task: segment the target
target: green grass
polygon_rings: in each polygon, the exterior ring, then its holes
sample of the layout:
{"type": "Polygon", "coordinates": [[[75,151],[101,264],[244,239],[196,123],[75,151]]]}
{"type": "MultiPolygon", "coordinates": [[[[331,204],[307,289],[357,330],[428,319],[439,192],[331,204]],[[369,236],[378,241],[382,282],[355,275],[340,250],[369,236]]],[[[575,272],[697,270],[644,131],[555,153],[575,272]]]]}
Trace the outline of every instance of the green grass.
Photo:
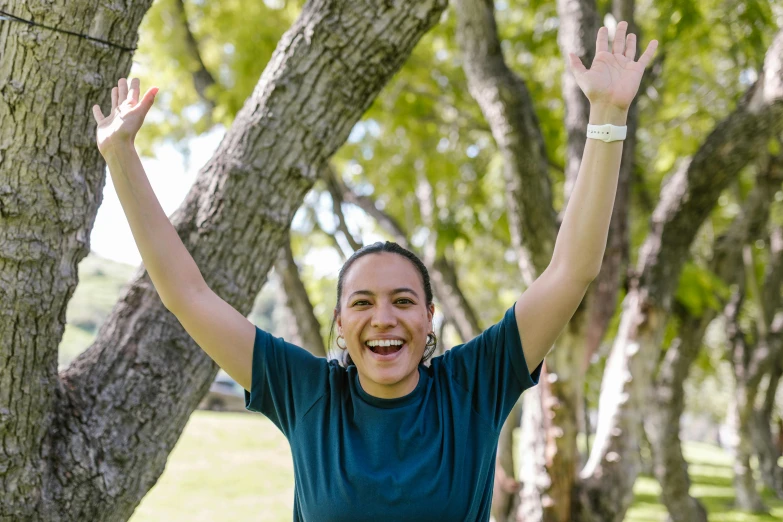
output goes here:
{"type": "Polygon", "coordinates": [[[242,413],[220,413],[197,410],[193,413],[179,441],[170,455],[164,472],[157,483],[142,501],[131,518],[132,522],[158,521],[175,522],[202,522],[251,520],[256,521],[290,521],[292,516],[294,476],[289,444],[281,432],[267,419],[260,414],[242,413]]]}
{"type": "MultiPolygon", "coordinates": [[[[689,471],[692,482],[690,493],[701,501],[707,510],[709,522],[770,522],[783,520],[783,501],[776,499],[770,492],[762,492],[762,497],[765,503],[770,509],[770,515],[765,515],[746,513],[733,508],[734,496],[732,464],[731,457],[719,447],[710,444],[689,442],[683,445],[684,456],[689,463],[689,471]]],[[[633,504],[626,517],[626,522],[665,522],[667,515],[666,509],[659,501],[660,486],[654,478],[647,476],[640,476],[635,483],[633,504]]]]}
{"type": "MultiPolygon", "coordinates": [[[[169,459],[165,470],[158,482],[143,500],[132,517],[130,522],[204,522],[218,520],[291,521],[292,515],[294,477],[289,445],[282,433],[267,419],[260,414],[220,413],[198,410],[192,415],[169,459]]],[[[692,493],[703,501],[709,513],[709,522],[770,522],[783,519],[783,502],[768,494],[762,495],[773,514],[766,516],[743,513],[732,508],[734,499],[730,457],[717,446],[698,443],[686,443],[684,449],[693,481],[692,493]]],[[[667,511],[658,499],[660,488],[653,478],[641,475],[634,486],[634,502],[626,517],[626,522],[664,522],[667,511]]]]}
{"type": "Polygon", "coordinates": [[[66,327],[59,347],[58,358],[58,366],[61,370],[92,344],[98,329],[110,312],[122,291],[134,273],[136,267],[111,261],[90,253],[78,265],[79,282],[66,311],[66,327]]]}

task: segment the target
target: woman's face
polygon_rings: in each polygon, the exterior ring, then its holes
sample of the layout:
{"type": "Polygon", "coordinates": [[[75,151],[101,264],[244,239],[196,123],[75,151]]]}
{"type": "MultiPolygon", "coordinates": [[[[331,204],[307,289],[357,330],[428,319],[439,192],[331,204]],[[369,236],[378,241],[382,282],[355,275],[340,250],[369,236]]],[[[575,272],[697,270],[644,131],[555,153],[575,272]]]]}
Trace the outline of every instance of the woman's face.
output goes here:
{"type": "Polygon", "coordinates": [[[393,253],[384,252],[366,255],[356,260],[349,269],[344,279],[339,313],[336,317],[339,335],[344,337],[348,352],[356,366],[362,387],[368,394],[382,398],[393,398],[405,396],[415,388],[419,378],[418,365],[422,358],[428,335],[432,330],[433,304],[427,306],[421,275],[413,263],[403,256],[393,253]],[[390,346],[372,346],[378,341],[392,341],[390,346]]]}

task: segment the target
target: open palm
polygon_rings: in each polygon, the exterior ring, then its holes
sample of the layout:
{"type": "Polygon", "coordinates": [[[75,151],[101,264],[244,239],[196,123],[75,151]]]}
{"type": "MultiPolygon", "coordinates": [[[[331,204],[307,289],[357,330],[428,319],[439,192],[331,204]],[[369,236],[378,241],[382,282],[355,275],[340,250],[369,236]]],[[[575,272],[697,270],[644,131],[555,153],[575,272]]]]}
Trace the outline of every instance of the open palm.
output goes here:
{"type": "Polygon", "coordinates": [[[93,114],[97,123],[96,136],[98,148],[102,152],[115,143],[126,141],[132,142],[142,125],[145,117],[152,105],[157,91],[155,87],[149,89],[141,100],[139,100],[140,88],[140,82],[137,77],[131,81],[130,90],[126,78],[120,78],[118,86],[113,88],[111,93],[112,103],[111,111],[108,116],[104,116],[98,104],[93,106],[93,114]]]}
{"type": "Polygon", "coordinates": [[[591,104],[605,104],[627,110],[638,90],[643,73],[653,56],[658,44],[657,40],[652,40],[638,61],[634,61],[636,50],[636,35],[631,33],[626,36],[628,22],[622,21],[618,24],[611,53],[608,44],[608,29],[604,27],[599,28],[596,45],[596,54],[589,70],[582,63],[576,55],[569,53],[571,69],[578,84],[591,104]]]}

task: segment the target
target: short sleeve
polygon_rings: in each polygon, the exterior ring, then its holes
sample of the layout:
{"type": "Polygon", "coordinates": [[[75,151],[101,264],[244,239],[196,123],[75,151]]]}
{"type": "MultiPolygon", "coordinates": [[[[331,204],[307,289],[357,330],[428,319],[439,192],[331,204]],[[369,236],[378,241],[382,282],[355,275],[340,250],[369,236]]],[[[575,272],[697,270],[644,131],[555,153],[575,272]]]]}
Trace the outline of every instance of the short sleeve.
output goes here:
{"type": "Polygon", "coordinates": [[[469,392],[474,410],[483,418],[491,422],[495,429],[499,431],[522,392],[538,383],[543,362],[531,374],[525,360],[513,306],[506,311],[502,320],[489,328],[475,338],[464,344],[456,346],[443,355],[443,364],[450,367],[453,378],[469,392]]]}
{"type": "Polygon", "coordinates": [[[326,393],[328,380],[328,364],[326,359],[317,357],[303,349],[256,327],[252,364],[251,391],[244,390],[246,410],[265,414],[288,438],[292,434],[298,421],[319,398],[326,393]]]}

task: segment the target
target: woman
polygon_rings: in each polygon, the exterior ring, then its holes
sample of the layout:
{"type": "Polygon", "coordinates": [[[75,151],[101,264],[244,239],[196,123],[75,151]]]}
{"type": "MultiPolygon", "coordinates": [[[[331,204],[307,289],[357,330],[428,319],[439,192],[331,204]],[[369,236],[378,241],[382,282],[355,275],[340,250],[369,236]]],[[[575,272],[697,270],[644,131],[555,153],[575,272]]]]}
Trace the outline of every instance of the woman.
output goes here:
{"type": "Polygon", "coordinates": [[[611,53],[605,26],[598,31],[596,57],[588,71],[574,54],[569,55],[572,73],[591,104],[590,125],[609,124],[596,129],[590,128],[581,168],[559,233],[550,265],[498,322],[476,338],[424,363],[438,343],[432,328],[433,306],[428,271],[416,256],[393,243],[375,243],[356,252],[340,270],[334,320],[338,331],[337,346],[346,351],[345,366],[315,356],[259,329],[210,290],[154,196],[132,143],[158,91],[152,87],[139,102],[139,81],[121,79],[112,91],[112,112],[106,117],[94,106],[98,146],[109,167],[117,191],[148,272],[165,306],[172,311],[195,341],[246,390],[246,408],[265,414],[282,430],[291,443],[296,479],[294,519],[327,521],[374,520],[489,520],[496,448],[502,424],[523,391],[538,382],[543,358],[578,306],[591,280],[597,275],[604,252],[619,170],[624,126],[626,114],[658,42],[653,40],[635,63],[635,34],[626,35],[627,23],[620,22],[611,53]]]}

